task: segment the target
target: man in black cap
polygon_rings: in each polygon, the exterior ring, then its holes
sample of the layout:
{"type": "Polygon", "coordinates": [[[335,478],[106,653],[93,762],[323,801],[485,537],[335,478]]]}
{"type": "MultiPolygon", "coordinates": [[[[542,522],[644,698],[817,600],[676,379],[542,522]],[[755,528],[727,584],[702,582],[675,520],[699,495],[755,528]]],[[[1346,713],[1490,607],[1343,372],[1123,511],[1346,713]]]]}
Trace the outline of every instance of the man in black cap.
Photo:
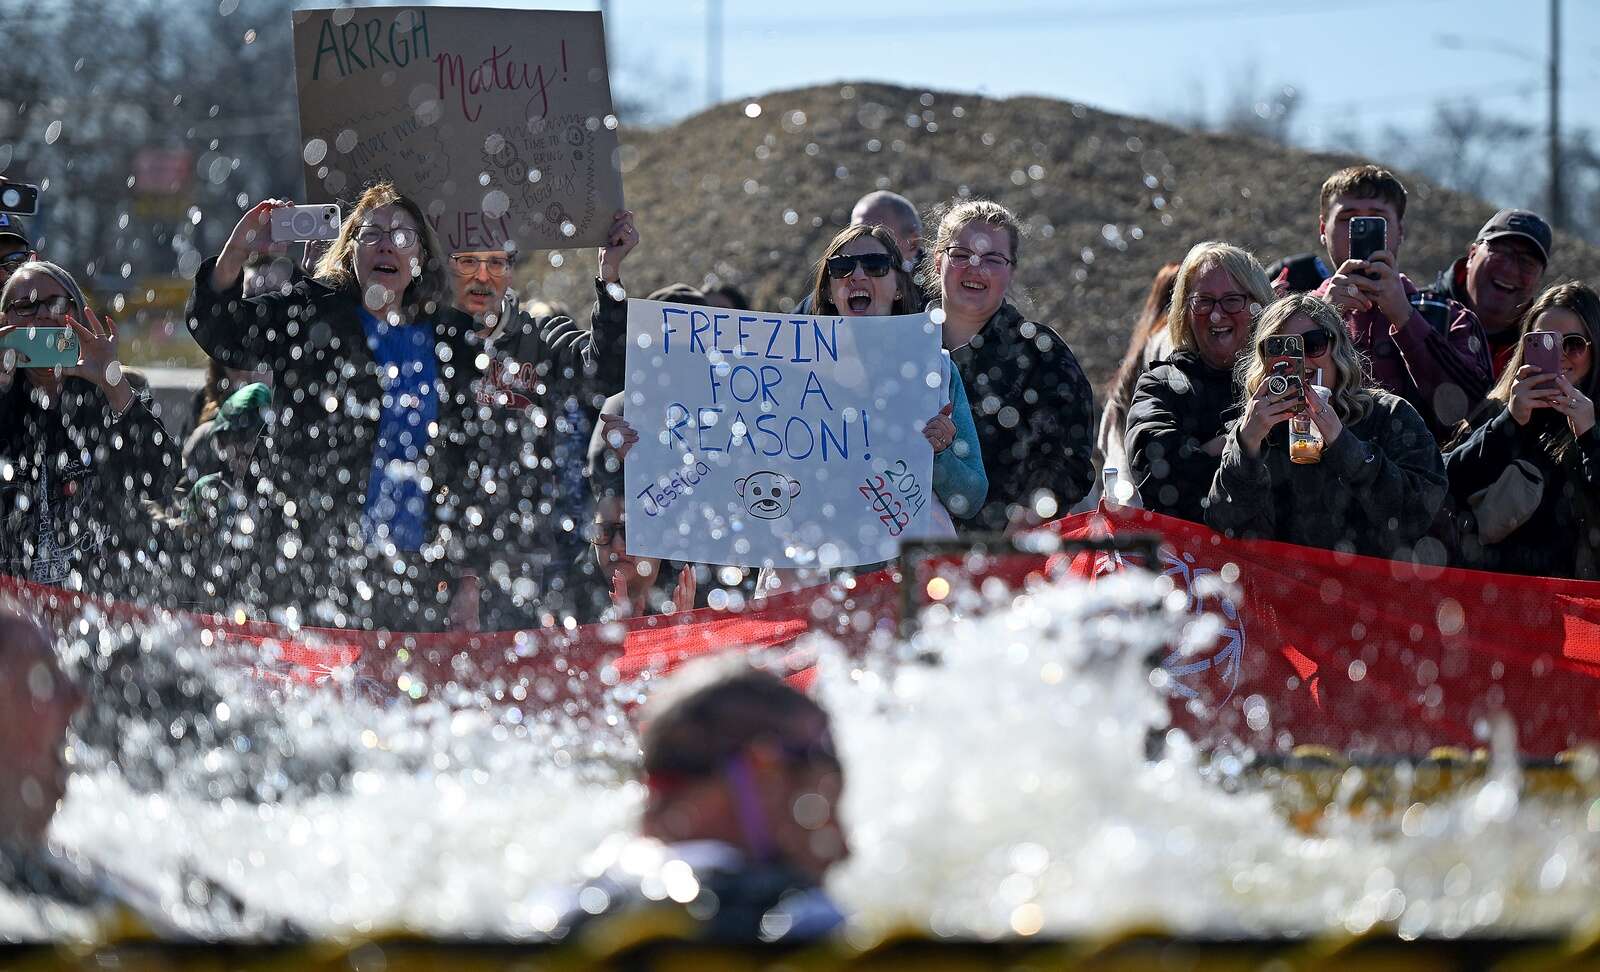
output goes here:
{"type": "Polygon", "coordinates": [[[1553,241],[1551,228],[1542,217],[1523,209],[1501,209],[1484,225],[1465,255],[1440,274],[1424,298],[1454,299],[1475,312],[1487,335],[1492,353],[1494,375],[1498,377],[1511,357],[1518,341],[1518,324],[1522,315],[1540,291],[1540,285],[1548,265],[1553,241]]]}
{"type": "Polygon", "coordinates": [[[14,271],[33,256],[33,248],[19,217],[9,213],[0,213],[0,287],[4,286],[14,271]]]}

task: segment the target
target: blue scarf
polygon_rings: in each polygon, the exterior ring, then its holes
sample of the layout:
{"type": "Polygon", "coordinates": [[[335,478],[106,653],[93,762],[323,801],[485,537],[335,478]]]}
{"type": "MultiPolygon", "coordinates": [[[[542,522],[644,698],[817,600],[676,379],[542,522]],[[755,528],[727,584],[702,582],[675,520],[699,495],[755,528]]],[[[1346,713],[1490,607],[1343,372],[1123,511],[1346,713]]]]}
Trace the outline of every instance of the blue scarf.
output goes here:
{"type": "Polygon", "coordinates": [[[430,440],[430,429],[438,419],[439,403],[433,323],[424,321],[396,327],[381,321],[362,308],[360,312],[367,341],[379,370],[383,393],[378,429],[363,516],[363,533],[369,542],[390,542],[400,551],[417,551],[423,542],[430,495],[423,485],[419,462],[424,459],[430,440]]]}

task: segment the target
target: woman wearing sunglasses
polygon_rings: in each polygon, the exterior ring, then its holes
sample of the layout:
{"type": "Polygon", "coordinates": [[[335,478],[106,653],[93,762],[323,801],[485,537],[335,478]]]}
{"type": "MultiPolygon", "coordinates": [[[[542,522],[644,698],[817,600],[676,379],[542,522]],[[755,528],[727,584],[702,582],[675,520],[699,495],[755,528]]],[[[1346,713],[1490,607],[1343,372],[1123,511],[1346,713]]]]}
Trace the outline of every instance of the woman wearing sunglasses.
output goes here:
{"type": "Polygon", "coordinates": [[[1222,454],[1227,423],[1239,416],[1239,405],[1234,370],[1239,356],[1250,344],[1252,321],[1273,298],[1270,282],[1258,261],[1244,249],[1218,241],[1195,244],[1179,268],[1166,317],[1166,330],[1174,350],[1137,380],[1128,413],[1125,446],[1133,481],[1146,509],[1196,522],[1204,522],[1205,503],[1222,454]]]}
{"type": "Polygon", "coordinates": [[[271,247],[271,214],[289,202],[265,200],[244,214],[219,256],[200,265],[188,313],[189,328],[202,349],[229,368],[268,368],[273,374],[275,413],[267,428],[267,480],[259,488],[265,521],[254,533],[273,606],[295,608],[308,623],[338,627],[395,627],[433,631],[445,626],[450,596],[457,589],[439,551],[449,542],[450,471],[463,466],[459,431],[469,408],[478,346],[470,342],[473,320],[452,307],[444,253],[416,203],[385,182],[366,189],[311,275],[282,291],[245,299],[241,292],[241,271],[251,254],[271,247]]]}
{"type": "Polygon", "coordinates": [[[32,261],[21,264],[0,292],[0,335],[26,334],[34,328],[67,329],[79,342],[77,365],[34,368],[13,348],[0,353],[0,464],[6,471],[0,486],[0,572],[25,580],[113,596],[154,599],[153,578],[141,571],[150,537],[140,501],[165,501],[176,479],[177,447],[119,362],[117,324],[94,313],[79,285],[67,271],[52,262],[32,261]]]}
{"type": "Polygon", "coordinates": [[[1595,366],[1595,342],[1600,336],[1600,294],[1575,280],[1545,290],[1522,316],[1519,332],[1553,332],[1558,349],[1559,371],[1548,371],[1526,359],[1526,343],[1520,343],[1497,383],[1444,458],[1452,496],[1457,505],[1463,564],[1483,569],[1530,575],[1600,580],[1600,434],[1596,428],[1595,399],[1600,393],[1600,377],[1595,366]]]}
{"type": "MultiPolygon", "coordinates": [[[[816,270],[811,303],[817,315],[864,316],[887,316],[913,313],[910,299],[912,282],[904,267],[896,239],[885,227],[857,225],[840,232],[829,245],[816,270]]],[[[947,392],[941,409],[924,425],[923,434],[934,451],[933,480],[935,522],[939,532],[954,537],[953,517],[966,520],[980,511],[989,487],[976,428],[961,377],[946,352],[941,354],[942,386],[947,392]]]]}
{"type": "Polygon", "coordinates": [[[1372,386],[1336,307],[1321,298],[1297,293],[1268,305],[1254,326],[1251,344],[1238,363],[1243,412],[1229,430],[1207,503],[1206,523],[1229,536],[1269,539],[1365,555],[1404,559],[1429,529],[1445,498],[1446,480],[1436,442],[1416,409],[1399,397],[1372,386]],[[1321,372],[1322,384],[1332,391],[1327,401],[1291,385],[1285,394],[1275,394],[1263,344],[1275,335],[1301,335],[1305,348],[1302,383],[1308,390],[1321,372]],[[1304,411],[1324,441],[1319,463],[1291,463],[1287,432],[1290,418],[1304,411]]]}

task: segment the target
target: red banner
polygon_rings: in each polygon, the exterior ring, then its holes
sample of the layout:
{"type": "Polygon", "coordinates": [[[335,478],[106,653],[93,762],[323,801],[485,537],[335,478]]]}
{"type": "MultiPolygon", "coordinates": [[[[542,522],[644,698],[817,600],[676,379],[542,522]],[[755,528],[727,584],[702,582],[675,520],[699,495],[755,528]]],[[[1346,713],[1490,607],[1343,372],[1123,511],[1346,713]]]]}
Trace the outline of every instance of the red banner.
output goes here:
{"type": "MultiPolygon", "coordinates": [[[[1158,532],[1166,542],[1155,569],[1186,594],[1190,611],[1219,617],[1224,630],[1213,651],[1161,659],[1171,677],[1176,721],[1207,745],[1235,739],[1267,752],[1310,743],[1353,754],[1420,754],[1438,746],[1483,747],[1495,719],[1509,720],[1524,757],[1549,757],[1579,745],[1600,743],[1600,583],[1573,582],[1418,566],[1275,543],[1227,541],[1197,524],[1134,510],[1074,516],[1055,525],[1067,537],[1158,532]],[[1207,588],[1208,576],[1225,582],[1227,590],[1207,588]]],[[[427,697],[450,685],[528,684],[528,695],[554,705],[701,655],[734,649],[790,649],[805,632],[826,632],[857,652],[895,631],[899,617],[897,577],[885,570],[843,585],[782,594],[735,614],[707,609],[570,630],[460,634],[373,633],[277,626],[202,615],[184,616],[219,657],[272,680],[345,685],[378,697],[427,697]]],[[[5,579],[4,586],[59,620],[75,616],[88,599],[5,579]]],[[[1024,555],[991,562],[990,571],[1012,585],[1051,571],[1046,556],[1024,555]]],[[[1092,578],[1133,563],[1133,557],[1098,555],[1073,561],[1073,571],[1092,578]]],[[[116,621],[153,621],[157,612],[125,604],[96,603],[116,621]]],[[[812,660],[792,650],[784,661],[804,680],[812,660]]]]}
{"type": "MultiPolygon", "coordinates": [[[[1287,745],[1319,745],[1350,754],[1420,754],[1438,746],[1485,747],[1496,719],[1508,720],[1524,757],[1551,757],[1574,746],[1600,744],[1600,584],[1421,566],[1266,541],[1232,542],[1199,525],[1138,510],[1076,517],[1062,525],[1067,536],[1157,531],[1165,540],[1157,569],[1188,595],[1190,610],[1217,614],[1225,628],[1214,651],[1186,658],[1164,658],[1179,697],[1199,704],[1173,707],[1179,723],[1205,740],[1239,739],[1260,750],[1282,750],[1287,745]],[[1232,586],[1227,593],[1207,593],[1203,579],[1213,575],[1232,586]]],[[[1117,569],[1108,557],[1075,567],[1091,575],[1117,569]]]]}

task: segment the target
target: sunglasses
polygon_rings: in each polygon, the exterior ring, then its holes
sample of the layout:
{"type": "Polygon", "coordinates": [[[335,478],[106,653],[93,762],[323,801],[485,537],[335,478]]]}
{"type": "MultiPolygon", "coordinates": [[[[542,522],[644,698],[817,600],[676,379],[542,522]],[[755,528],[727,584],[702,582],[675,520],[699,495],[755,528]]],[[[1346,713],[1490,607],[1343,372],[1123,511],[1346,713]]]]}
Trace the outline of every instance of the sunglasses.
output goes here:
{"type": "Polygon", "coordinates": [[[1563,354],[1568,357],[1576,357],[1590,350],[1590,342],[1586,337],[1576,334],[1567,334],[1562,339],[1561,346],[1563,354]]]}
{"type": "Polygon", "coordinates": [[[38,317],[41,312],[55,318],[63,317],[68,311],[76,308],[75,302],[64,295],[40,300],[22,300],[14,301],[5,308],[5,313],[21,319],[32,319],[38,317]]]}
{"type": "Polygon", "coordinates": [[[25,250],[15,252],[4,257],[0,257],[0,267],[9,270],[13,270],[25,263],[29,261],[29,252],[25,250]]]}
{"type": "Polygon", "coordinates": [[[1305,357],[1318,357],[1328,352],[1331,346],[1333,336],[1325,330],[1318,329],[1302,335],[1305,357]]]}
{"type": "Polygon", "coordinates": [[[829,257],[825,263],[827,273],[830,278],[841,280],[850,277],[858,265],[868,277],[882,278],[889,273],[893,266],[893,259],[887,253],[877,253],[852,256],[840,255],[829,257]]]}

